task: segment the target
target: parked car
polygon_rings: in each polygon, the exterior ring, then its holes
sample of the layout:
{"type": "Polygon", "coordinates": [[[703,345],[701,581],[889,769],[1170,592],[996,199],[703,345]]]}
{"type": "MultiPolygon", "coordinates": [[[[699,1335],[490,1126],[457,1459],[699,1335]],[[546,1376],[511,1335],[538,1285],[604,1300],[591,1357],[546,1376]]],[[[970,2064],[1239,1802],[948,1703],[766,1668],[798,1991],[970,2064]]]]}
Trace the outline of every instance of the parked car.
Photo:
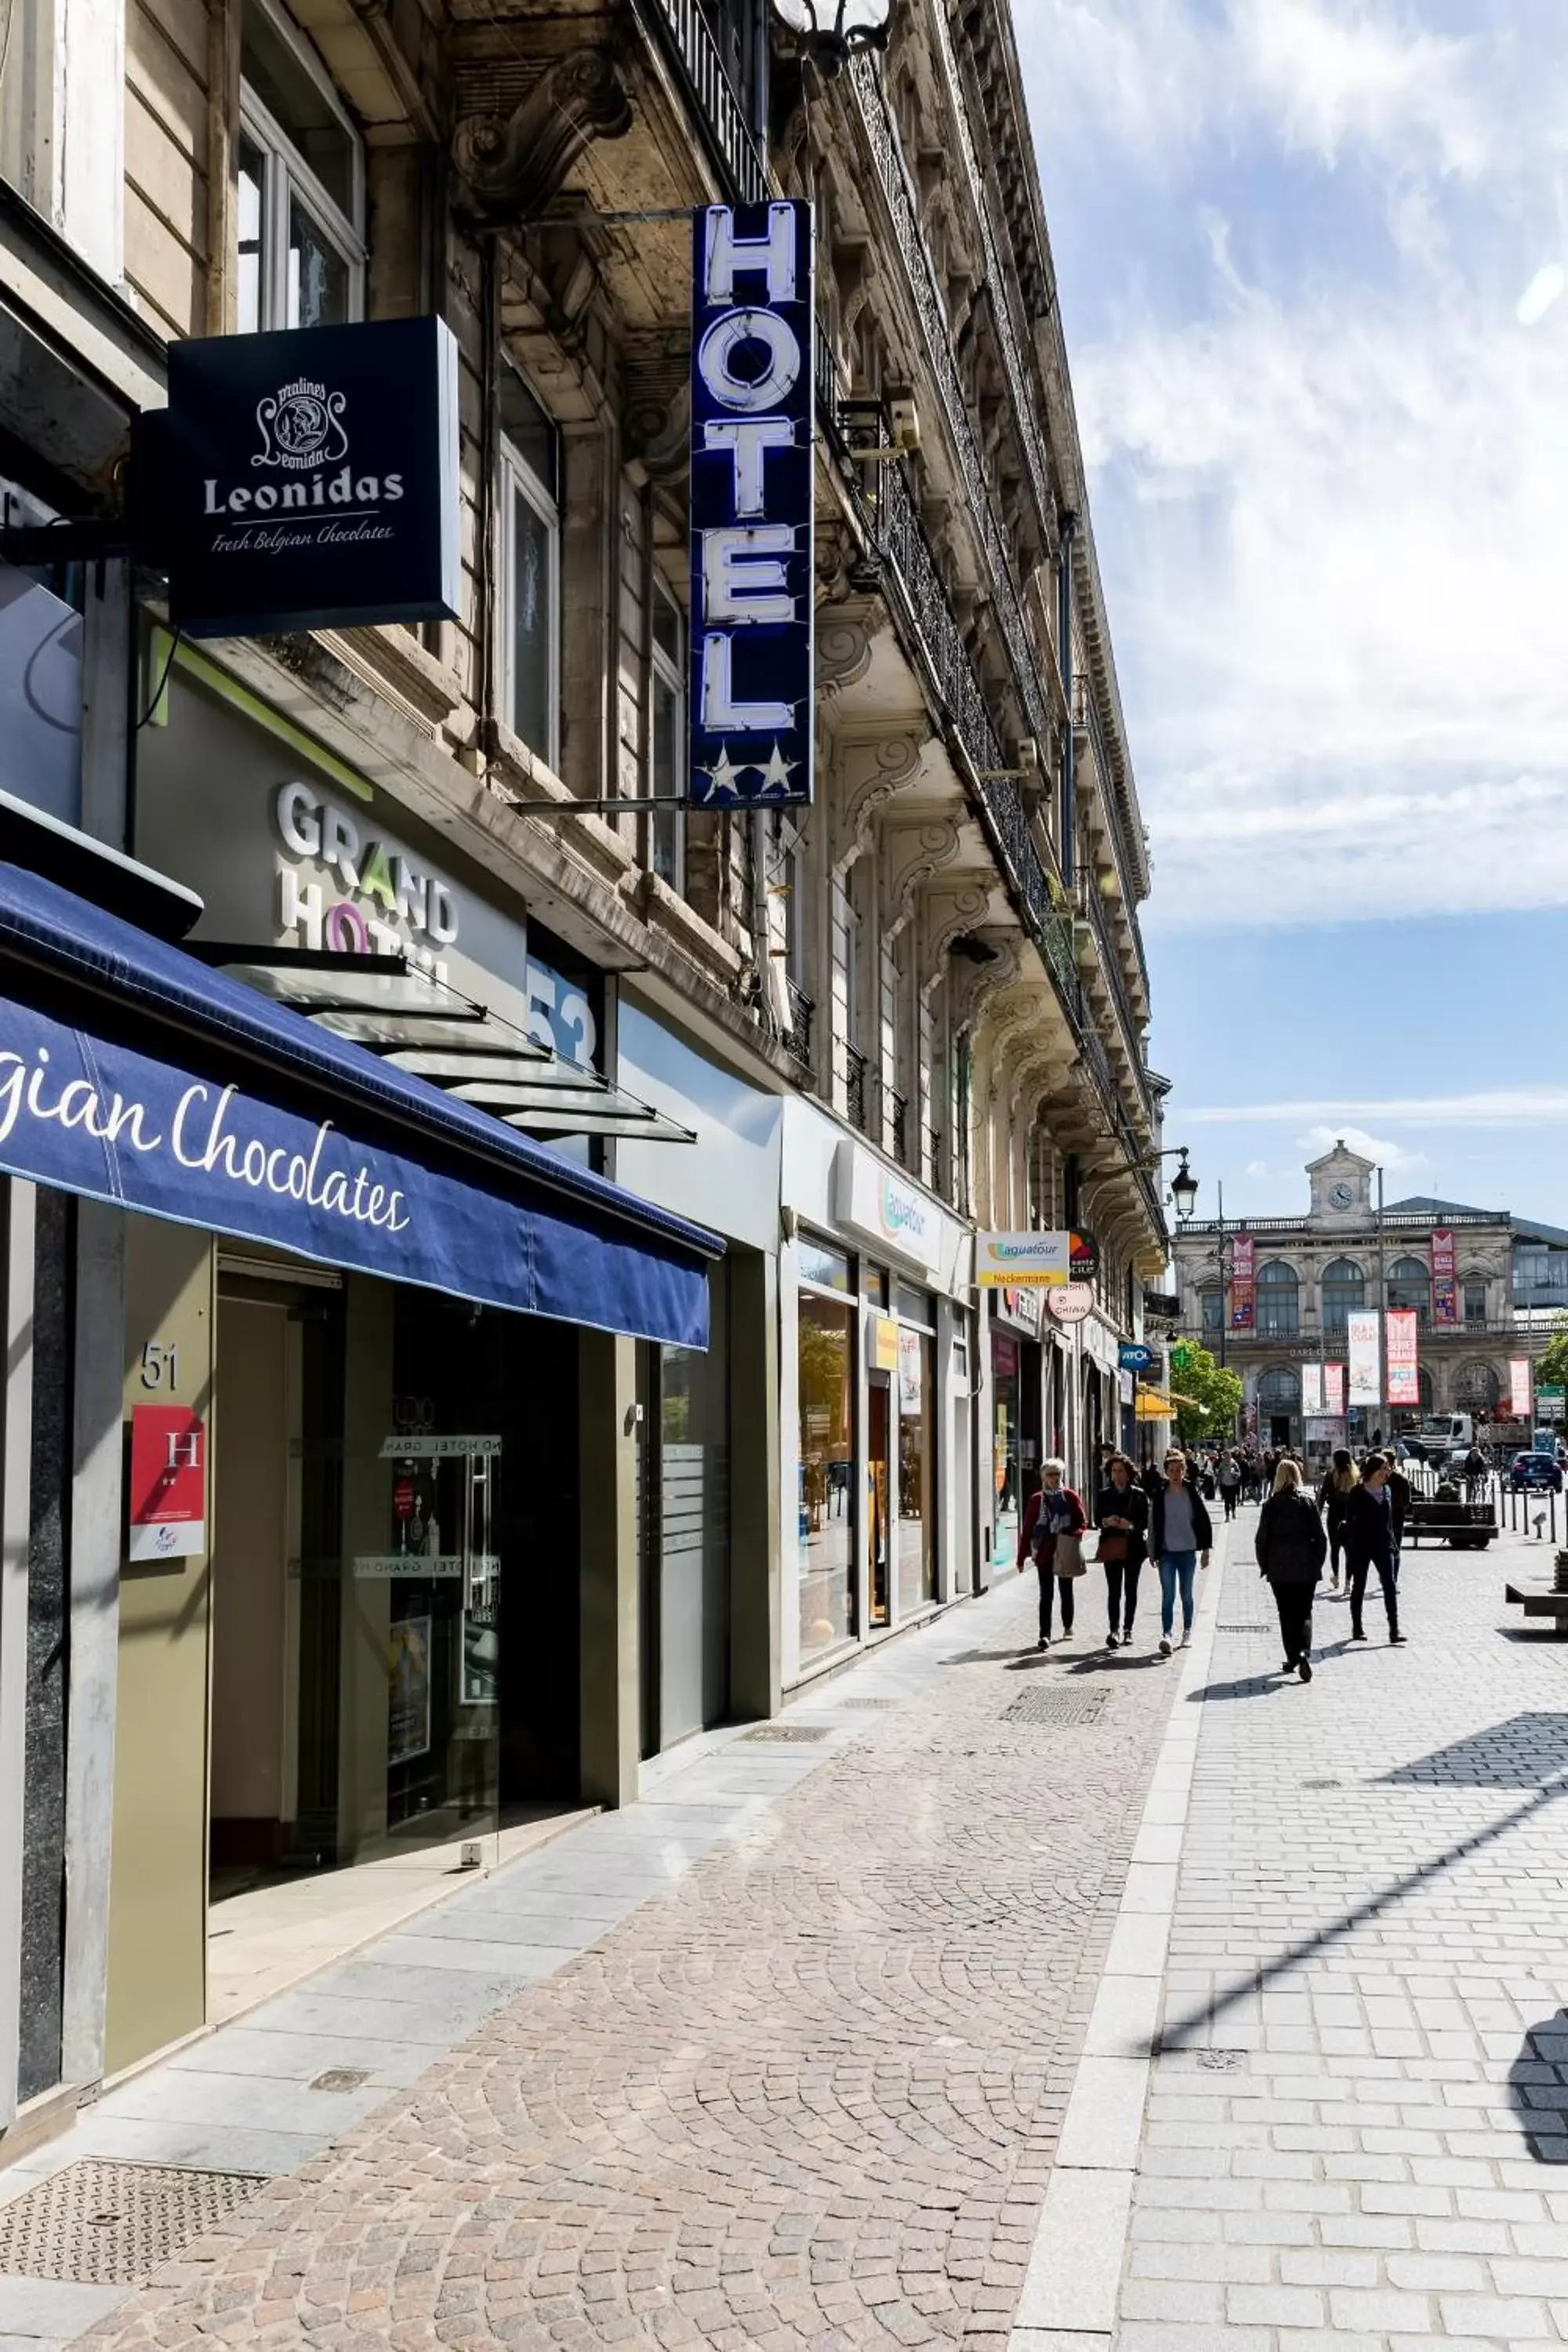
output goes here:
{"type": "Polygon", "coordinates": [[[1563,1466],[1549,1455],[1522,1451],[1514,1456],[1509,1473],[1509,1484],[1512,1491],[1562,1492],[1563,1486],[1563,1466]]]}

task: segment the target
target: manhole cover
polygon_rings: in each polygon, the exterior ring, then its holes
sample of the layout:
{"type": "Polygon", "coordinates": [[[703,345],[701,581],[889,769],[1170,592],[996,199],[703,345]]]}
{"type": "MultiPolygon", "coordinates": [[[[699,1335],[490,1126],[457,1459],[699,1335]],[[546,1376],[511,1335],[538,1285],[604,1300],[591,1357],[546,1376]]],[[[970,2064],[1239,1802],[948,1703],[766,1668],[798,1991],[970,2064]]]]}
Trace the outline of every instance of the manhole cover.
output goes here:
{"type": "Polygon", "coordinates": [[[332,2093],[348,2093],[361,2088],[370,2078],[370,2070],[359,2068],[335,2068],[327,2070],[310,2081],[308,2087],[314,2091],[332,2093]]]}
{"type": "Polygon", "coordinates": [[[1047,1725],[1075,1726],[1092,1724],[1100,1718],[1106,1703],[1102,1695],[1039,1691],[1029,1691],[1018,1696],[1004,1711],[1004,1720],[1047,1725]]]}
{"type": "Polygon", "coordinates": [[[1196,2052],[1196,2063],[1201,2070],[1223,2073],[1237,2073],[1242,2071],[1245,2065],[1247,2053],[1239,2050],[1226,2048],[1206,2048],[1196,2052]]]}
{"type": "Polygon", "coordinates": [[[820,1742],[828,1737],[828,1727],[805,1725],[766,1724],[742,1735],[742,1742],[805,1744],[820,1742]]]}
{"type": "Polygon", "coordinates": [[[896,1706],[900,1703],[895,1697],[882,1696],[848,1696],[838,1703],[846,1709],[865,1710],[889,1708],[896,1706]]]}
{"type": "Polygon", "coordinates": [[[78,2284],[137,2284],[192,2242],[217,2226],[266,2185],[265,2177],[86,2159],[68,2165],[0,2210],[0,2272],[78,2284]]]}

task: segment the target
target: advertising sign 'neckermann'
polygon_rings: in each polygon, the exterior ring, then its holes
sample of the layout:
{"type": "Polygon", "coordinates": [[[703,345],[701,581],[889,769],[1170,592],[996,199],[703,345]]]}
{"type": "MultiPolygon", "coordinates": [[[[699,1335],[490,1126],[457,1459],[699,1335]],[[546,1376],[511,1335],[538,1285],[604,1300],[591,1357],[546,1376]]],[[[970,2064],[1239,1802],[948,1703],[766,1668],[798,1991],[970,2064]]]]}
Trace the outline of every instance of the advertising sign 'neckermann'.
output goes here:
{"type": "Polygon", "coordinates": [[[245,635],[310,626],[344,626],[457,616],[459,576],[457,355],[450,330],[432,317],[178,341],[170,347],[167,419],[148,450],[156,473],[156,532],[168,566],[171,615],[188,635],[245,635]]]}
{"type": "Polygon", "coordinates": [[[813,548],[814,256],[812,206],[804,201],[701,208],[694,216],[690,529],[692,562],[689,799],[697,806],[785,805],[811,799],[813,751],[813,548]]]}

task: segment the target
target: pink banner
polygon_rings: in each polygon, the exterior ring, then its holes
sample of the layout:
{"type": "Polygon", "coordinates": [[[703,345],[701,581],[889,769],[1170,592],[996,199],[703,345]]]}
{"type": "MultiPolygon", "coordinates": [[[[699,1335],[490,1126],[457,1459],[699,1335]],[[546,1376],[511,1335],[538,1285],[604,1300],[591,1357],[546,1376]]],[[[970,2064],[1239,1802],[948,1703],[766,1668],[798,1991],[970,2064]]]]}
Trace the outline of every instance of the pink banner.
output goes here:
{"type": "Polygon", "coordinates": [[[1345,1410],[1345,1366],[1342,1362],[1325,1363],[1323,1370],[1324,1408],[1327,1415],[1336,1418],[1343,1417],[1345,1410]]]}
{"type": "Polygon", "coordinates": [[[1434,1327],[1453,1328],[1458,1323],[1458,1306],[1455,1236],[1450,1229],[1435,1229],[1431,1237],[1432,1313],[1434,1327]]]}
{"type": "Polygon", "coordinates": [[[1511,1396],[1511,1412],[1513,1419],[1529,1422],[1532,1407],[1531,1365],[1529,1359],[1510,1360],[1510,1368],[1511,1396]]]}
{"type": "Polygon", "coordinates": [[[1233,1330],[1250,1332],[1255,1327],[1255,1242],[1251,1234],[1237,1235],[1231,1244],[1230,1327],[1233,1330]]]}
{"type": "Polygon", "coordinates": [[[1420,1402],[1418,1360],[1418,1317],[1415,1310],[1390,1309],[1385,1318],[1386,1370],[1386,1402],[1392,1406],[1418,1407],[1420,1402]]]}

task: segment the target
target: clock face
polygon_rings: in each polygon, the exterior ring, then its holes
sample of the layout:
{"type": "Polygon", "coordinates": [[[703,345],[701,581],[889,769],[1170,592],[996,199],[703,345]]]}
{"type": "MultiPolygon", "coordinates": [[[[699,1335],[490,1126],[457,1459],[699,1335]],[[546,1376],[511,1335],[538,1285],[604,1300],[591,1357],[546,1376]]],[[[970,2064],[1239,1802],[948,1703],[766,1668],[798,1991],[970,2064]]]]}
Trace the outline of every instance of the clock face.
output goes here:
{"type": "Polygon", "coordinates": [[[1328,1197],[1331,1207],[1340,1211],[1347,1211],[1353,1205],[1354,1192],[1352,1184],[1341,1179],[1330,1186],[1328,1197]]]}

